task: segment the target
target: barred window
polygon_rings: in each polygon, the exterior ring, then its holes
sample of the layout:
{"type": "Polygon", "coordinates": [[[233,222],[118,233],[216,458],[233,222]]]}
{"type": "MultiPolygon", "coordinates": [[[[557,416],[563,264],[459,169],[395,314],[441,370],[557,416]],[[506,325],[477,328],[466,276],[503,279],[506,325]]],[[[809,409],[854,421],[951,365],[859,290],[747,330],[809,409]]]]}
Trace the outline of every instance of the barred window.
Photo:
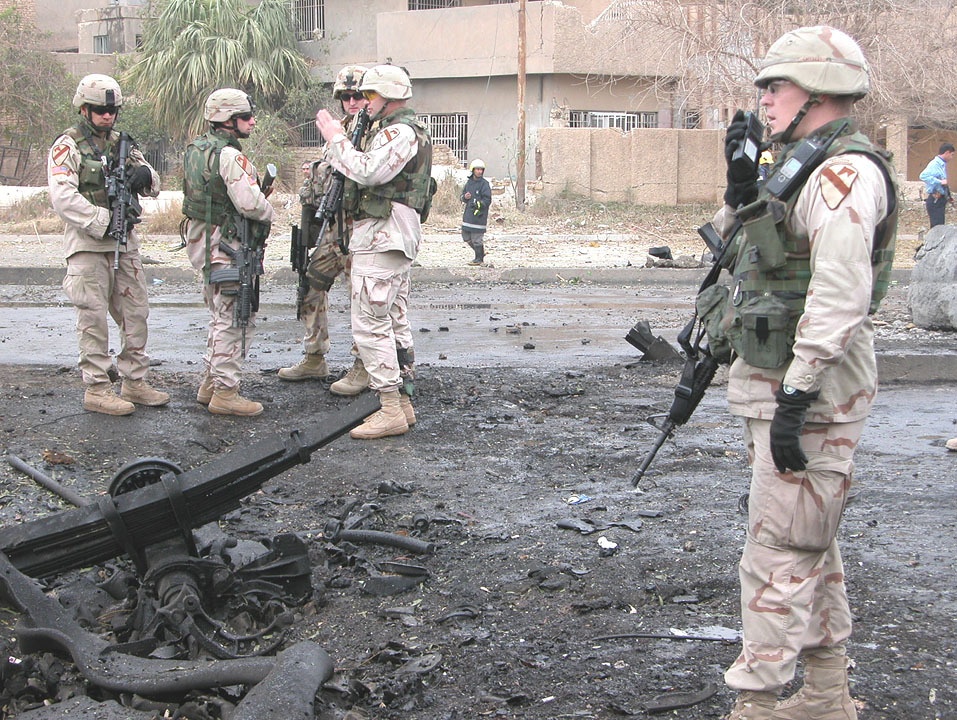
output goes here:
{"type": "Polygon", "coordinates": [[[292,0],[292,15],[297,41],[312,41],[322,39],[325,30],[324,15],[324,0],[292,0]]]}
{"type": "Polygon", "coordinates": [[[420,10],[443,9],[461,6],[461,0],[408,0],[408,9],[411,11],[420,10]]]}
{"type": "Polygon", "coordinates": [[[299,145],[306,147],[320,147],[322,144],[321,135],[315,125],[315,117],[312,116],[297,126],[301,137],[299,145]]]}
{"type": "Polygon", "coordinates": [[[617,128],[627,132],[636,128],[658,128],[658,112],[619,112],[572,110],[569,114],[569,127],[617,128]]]}
{"type": "Polygon", "coordinates": [[[445,144],[450,148],[457,159],[463,163],[467,162],[468,154],[467,140],[468,134],[468,118],[467,113],[448,113],[446,114],[423,114],[415,116],[428,127],[434,144],[445,144]]]}
{"type": "Polygon", "coordinates": [[[696,110],[689,110],[684,112],[683,121],[683,129],[700,129],[702,119],[701,112],[696,110]]]}

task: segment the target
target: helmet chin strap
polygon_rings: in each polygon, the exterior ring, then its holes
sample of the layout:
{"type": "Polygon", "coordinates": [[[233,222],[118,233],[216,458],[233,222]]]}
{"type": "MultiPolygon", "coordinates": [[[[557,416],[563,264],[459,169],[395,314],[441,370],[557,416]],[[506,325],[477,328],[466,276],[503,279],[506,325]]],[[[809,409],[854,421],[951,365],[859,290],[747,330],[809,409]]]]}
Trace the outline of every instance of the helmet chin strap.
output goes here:
{"type": "Polygon", "coordinates": [[[793,134],[811,108],[821,103],[822,99],[820,95],[816,94],[812,94],[795,115],[786,129],[780,135],[773,139],[784,145],[790,143],[793,134]]]}

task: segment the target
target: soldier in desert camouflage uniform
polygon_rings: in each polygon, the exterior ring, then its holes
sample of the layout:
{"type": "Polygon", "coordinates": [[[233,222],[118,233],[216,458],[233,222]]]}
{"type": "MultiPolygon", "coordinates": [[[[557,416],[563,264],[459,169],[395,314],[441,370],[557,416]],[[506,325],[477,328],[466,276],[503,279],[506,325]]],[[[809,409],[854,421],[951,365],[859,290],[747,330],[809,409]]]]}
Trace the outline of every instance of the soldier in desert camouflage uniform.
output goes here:
{"type": "MultiPolygon", "coordinates": [[[[239,392],[243,355],[243,330],[234,326],[234,306],[239,286],[238,282],[210,282],[215,271],[232,266],[231,256],[220,246],[225,244],[235,251],[239,249],[238,229],[243,217],[253,220],[254,236],[265,238],[273,216],[273,209],[261,189],[256,168],[242,152],[239,139],[248,137],[255,124],[254,107],[248,95],[239,89],[225,88],[212,92],[205,103],[204,117],[210,124],[210,130],[187,146],[184,163],[184,213],[188,219],[185,240],[190,263],[204,274],[203,294],[210,316],[203,374],[196,398],[213,414],[247,416],[262,414],[263,404],[244,398],[239,392]]],[[[247,344],[255,324],[254,312],[245,331],[247,344]]]]}
{"type": "Polygon", "coordinates": [[[327,142],[329,162],[347,177],[344,203],[355,219],[350,249],[353,256],[351,274],[351,313],[353,337],[370,379],[370,387],[378,393],[382,408],[349,434],[352,438],[373,439],[406,433],[416,420],[409,393],[413,371],[413,340],[407,313],[411,284],[411,267],[422,239],[421,223],[427,215],[435,185],[431,177],[432,149],[430,134],[406,102],[413,95],[410,79],[400,67],[380,64],[365,72],[360,89],[369,101],[368,109],[375,131],[364,152],[353,147],[340,122],[325,110],[318,111],[316,125],[327,142]]]}
{"type": "MultiPolygon", "coordinates": [[[[325,358],[330,348],[327,308],[328,292],[337,278],[344,274],[348,276],[351,256],[343,253],[339,245],[339,237],[342,232],[347,246],[352,229],[352,217],[342,213],[343,228],[331,224],[323,238],[316,238],[317,248],[311,253],[307,273],[309,288],[302,302],[301,316],[306,333],[304,337],[304,356],[296,365],[279,369],[279,379],[294,381],[325,377],[329,372],[325,358]]],[[[359,90],[360,82],[367,68],[360,66],[346,66],[339,71],[333,85],[333,98],[340,101],[346,120],[351,122],[368,103],[359,90]]],[[[306,215],[313,216],[332,180],[332,169],[327,160],[323,158],[310,164],[306,179],[300,191],[300,198],[306,215]]],[[[369,378],[358,352],[353,345],[354,364],[347,374],[332,384],[329,390],[337,395],[350,396],[357,395],[368,388],[369,378]]],[[[302,232],[319,233],[321,223],[315,221],[305,224],[302,232]]],[[[347,134],[352,135],[352,122],[345,127],[347,134]]]]}
{"type": "MultiPolygon", "coordinates": [[[[752,467],[746,544],[740,563],[743,650],[724,675],[728,685],[740,693],[729,717],[733,720],[847,720],[858,717],[848,689],[846,642],[851,633],[851,617],[836,536],[854,471],[853,456],[878,388],[871,316],[886,292],[896,233],[896,177],[887,153],[873,145],[849,117],[854,102],[869,91],[868,65],[856,41],[836,29],[819,25],[788,32],[771,46],[755,80],[773,137],[782,147],[775,170],[789,161],[802,138],[824,139],[839,131],[825,158],[787,202],[780,202],[729,167],[728,193],[716,224],[728,231],[735,216],[749,219],[731,247],[733,278],[723,326],[736,353],[729,372],[728,395],[731,412],[745,419],[745,441],[752,467]],[[805,662],[804,685],[795,695],[778,703],[778,693],[794,677],[799,658],[805,662]]],[[[740,113],[728,129],[728,150],[742,137],[740,113]]]]}
{"type": "MultiPolygon", "coordinates": [[[[80,116],[78,124],[56,139],[48,155],[48,183],[52,206],[65,225],[64,241],[67,269],[62,288],[76,308],[79,349],[78,365],[86,388],[83,405],[86,410],[112,415],[129,415],[137,405],[160,406],[169,403],[169,394],[152,389],[146,381],[150,361],[146,351],[149,312],[146,281],[139,250],[140,236],[130,227],[126,247],[119,246],[118,267],[113,269],[117,241],[107,234],[112,217],[105,176],[116,161],[119,133],[112,130],[123,102],[120,87],[112,77],[92,73],[81,79],[72,102],[80,116]],[[119,397],[113,392],[110,374],[114,366],[109,353],[108,313],[115,320],[120,332],[121,350],[116,359],[116,369],[123,380],[119,397]]],[[[128,170],[130,191],[154,197],[160,193],[160,178],[136,147],[131,150],[128,170]]]]}

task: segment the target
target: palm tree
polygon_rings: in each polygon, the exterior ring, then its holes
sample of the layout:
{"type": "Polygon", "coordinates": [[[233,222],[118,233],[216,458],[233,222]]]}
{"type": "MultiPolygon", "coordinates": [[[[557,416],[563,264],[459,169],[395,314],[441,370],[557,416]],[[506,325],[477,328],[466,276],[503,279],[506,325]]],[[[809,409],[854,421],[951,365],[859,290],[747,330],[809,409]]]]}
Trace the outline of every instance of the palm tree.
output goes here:
{"type": "Polygon", "coordinates": [[[175,141],[185,140],[203,131],[203,102],[210,92],[221,87],[235,87],[247,91],[261,107],[272,109],[279,107],[290,91],[308,82],[308,67],[296,44],[287,2],[280,0],[263,0],[254,8],[242,0],[168,0],[161,8],[159,15],[147,22],[138,59],[125,74],[123,79],[133,92],[153,102],[155,119],[175,141]]]}

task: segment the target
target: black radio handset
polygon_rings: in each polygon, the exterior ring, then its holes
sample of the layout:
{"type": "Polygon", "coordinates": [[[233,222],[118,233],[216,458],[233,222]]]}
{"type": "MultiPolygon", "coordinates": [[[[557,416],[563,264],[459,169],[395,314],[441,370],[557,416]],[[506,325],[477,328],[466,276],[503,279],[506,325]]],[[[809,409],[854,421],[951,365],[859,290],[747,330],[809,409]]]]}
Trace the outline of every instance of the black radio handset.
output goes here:
{"type": "Polygon", "coordinates": [[[760,157],[765,129],[754,112],[746,112],[745,117],[747,123],[744,136],[731,156],[729,164],[732,170],[740,166],[741,170],[745,172],[749,171],[756,174],[760,157]]]}
{"type": "Polygon", "coordinates": [[[793,192],[802,186],[810,175],[823,161],[830,146],[846,129],[849,123],[845,120],[833,133],[823,140],[809,138],[801,141],[787,160],[777,168],[773,175],[769,178],[765,186],[766,191],[780,200],[787,200],[793,192]]]}

